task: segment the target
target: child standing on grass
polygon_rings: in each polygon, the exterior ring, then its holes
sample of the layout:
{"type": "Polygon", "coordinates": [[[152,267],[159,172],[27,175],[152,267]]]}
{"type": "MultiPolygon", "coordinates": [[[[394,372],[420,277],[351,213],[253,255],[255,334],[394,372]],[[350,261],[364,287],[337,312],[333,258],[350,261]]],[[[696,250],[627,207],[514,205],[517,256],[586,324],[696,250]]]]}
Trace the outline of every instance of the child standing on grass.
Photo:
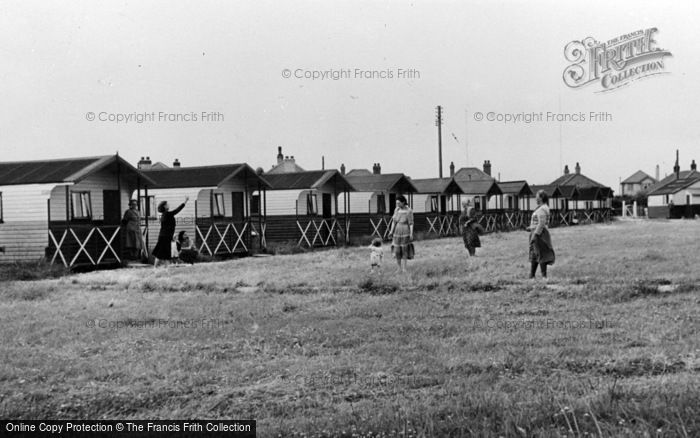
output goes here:
{"type": "Polygon", "coordinates": [[[374,238],[371,243],[369,247],[370,251],[371,273],[380,272],[381,268],[381,264],[383,257],[382,240],[379,238],[374,238]]]}

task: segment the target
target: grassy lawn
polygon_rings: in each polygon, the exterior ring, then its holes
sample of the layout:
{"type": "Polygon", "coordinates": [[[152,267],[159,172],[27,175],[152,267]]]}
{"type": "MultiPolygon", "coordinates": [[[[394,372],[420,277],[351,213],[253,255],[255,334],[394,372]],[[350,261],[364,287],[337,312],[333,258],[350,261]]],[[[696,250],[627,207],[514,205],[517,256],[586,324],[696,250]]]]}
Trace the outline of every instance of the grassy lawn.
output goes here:
{"type": "Polygon", "coordinates": [[[48,280],[0,283],[0,417],[13,419],[220,418],[257,419],[259,436],[700,436],[700,221],[653,221],[584,226],[551,230],[557,257],[548,282],[528,280],[526,232],[485,235],[477,257],[469,260],[459,238],[419,241],[406,278],[398,278],[387,247],[383,274],[370,278],[368,249],[352,248],[161,269],[127,269],[74,275],[48,280]]]}

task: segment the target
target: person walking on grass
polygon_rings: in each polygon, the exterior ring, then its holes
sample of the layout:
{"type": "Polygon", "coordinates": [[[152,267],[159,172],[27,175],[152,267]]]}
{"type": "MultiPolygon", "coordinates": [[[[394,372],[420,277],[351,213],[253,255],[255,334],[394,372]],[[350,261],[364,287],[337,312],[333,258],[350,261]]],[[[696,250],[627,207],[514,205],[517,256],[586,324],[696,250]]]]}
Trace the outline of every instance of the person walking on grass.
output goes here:
{"type": "Polygon", "coordinates": [[[483,227],[478,222],[476,218],[476,210],[471,205],[471,201],[465,199],[462,203],[463,209],[459,218],[459,222],[465,247],[467,249],[469,256],[473,257],[476,256],[476,248],[481,247],[479,236],[479,234],[484,232],[483,227]]]}
{"type": "Polygon", "coordinates": [[[530,278],[534,280],[538,265],[540,267],[541,273],[543,278],[547,278],[547,265],[555,263],[555,253],[553,248],[550,234],[547,227],[550,216],[550,210],[548,204],[548,196],[543,190],[539,190],[536,195],[536,202],[538,206],[533,213],[530,225],[527,229],[530,233],[529,242],[529,259],[531,263],[530,278]]]}
{"type": "Polygon", "coordinates": [[[399,273],[406,273],[407,260],[413,259],[414,255],[413,236],[414,226],[413,211],[408,205],[405,196],[400,195],[396,197],[397,205],[396,209],[392,218],[389,233],[392,238],[392,252],[397,262],[399,273]]]}
{"type": "Polygon", "coordinates": [[[153,252],[155,258],[154,267],[157,267],[162,264],[167,266],[172,258],[172,245],[176,224],[175,216],[182,210],[190,197],[186,197],[185,201],[178,207],[174,210],[170,211],[169,206],[167,201],[162,201],[158,206],[158,210],[161,214],[161,226],[157,242],[153,252]]]}

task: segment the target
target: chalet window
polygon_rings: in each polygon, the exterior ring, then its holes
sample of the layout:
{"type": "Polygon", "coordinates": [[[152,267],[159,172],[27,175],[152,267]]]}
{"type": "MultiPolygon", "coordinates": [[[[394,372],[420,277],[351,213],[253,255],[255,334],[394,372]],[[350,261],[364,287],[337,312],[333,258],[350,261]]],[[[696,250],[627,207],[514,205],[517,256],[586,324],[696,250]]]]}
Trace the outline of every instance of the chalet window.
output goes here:
{"type": "Polygon", "coordinates": [[[250,202],[250,206],[251,214],[253,215],[257,215],[261,214],[260,203],[260,195],[261,194],[257,193],[251,196],[250,202]]]}
{"type": "Polygon", "coordinates": [[[84,192],[71,192],[72,219],[92,219],[92,212],[90,192],[86,191],[84,192]]]}
{"type": "Polygon", "coordinates": [[[309,193],[308,195],[307,193],[307,214],[310,215],[316,215],[318,211],[317,208],[317,198],[316,194],[309,193]]]}
{"type": "Polygon", "coordinates": [[[225,216],[224,199],[224,195],[221,193],[215,193],[213,201],[213,216],[217,217],[221,217],[225,216]]]}
{"type": "Polygon", "coordinates": [[[438,212],[438,196],[436,195],[432,195],[430,199],[431,205],[431,213],[435,213],[438,212]]]}
{"type": "Polygon", "coordinates": [[[385,214],[386,212],[386,202],[385,195],[383,194],[378,194],[377,197],[377,214],[385,214]]]}
{"type": "Polygon", "coordinates": [[[140,211],[142,216],[146,218],[157,218],[157,212],[155,202],[155,197],[151,196],[145,197],[145,196],[140,198],[140,211]]]}

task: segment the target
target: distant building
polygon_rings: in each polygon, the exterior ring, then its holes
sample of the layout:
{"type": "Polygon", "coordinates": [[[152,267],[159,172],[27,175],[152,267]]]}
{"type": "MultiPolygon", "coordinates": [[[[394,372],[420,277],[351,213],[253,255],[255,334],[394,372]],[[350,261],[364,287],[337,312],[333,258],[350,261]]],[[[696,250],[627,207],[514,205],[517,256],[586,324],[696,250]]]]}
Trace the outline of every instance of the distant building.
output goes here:
{"type": "Polygon", "coordinates": [[[277,162],[266,174],[280,174],[289,173],[304,172],[305,170],[296,164],[295,161],[294,156],[283,156],[282,151],[282,146],[278,147],[277,162]]]}
{"type": "Polygon", "coordinates": [[[567,199],[567,209],[575,209],[584,208],[588,210],[602,208],[611,208],[612,204],[613,190],[609,187],[595,181],[581,173],[581,166],[577,161],[574,174],[570,172],[567,164],[564,169],[564,174],[550,183],[550,186],[575,186],[578,191],[578,195],[577,199],[571,198],[567,199]]]}
{"type": "Polygon", "coordinates": [[[621,196],[635,196],[642,191],[647,191],[651,186],[657,182],[657,180],[641,170],[639,170],[621,182],[621,196]]]}
{"type": "Polygon", "coordinates": [[[657,183],[650,187],[648,194],[648,214],[650,218],[669,218],[692,217],[696,214],[700,214],[700,174],[693,159],[690,170],[681,171],[677,159],[674,168],[674,172],[657,183]]]}

